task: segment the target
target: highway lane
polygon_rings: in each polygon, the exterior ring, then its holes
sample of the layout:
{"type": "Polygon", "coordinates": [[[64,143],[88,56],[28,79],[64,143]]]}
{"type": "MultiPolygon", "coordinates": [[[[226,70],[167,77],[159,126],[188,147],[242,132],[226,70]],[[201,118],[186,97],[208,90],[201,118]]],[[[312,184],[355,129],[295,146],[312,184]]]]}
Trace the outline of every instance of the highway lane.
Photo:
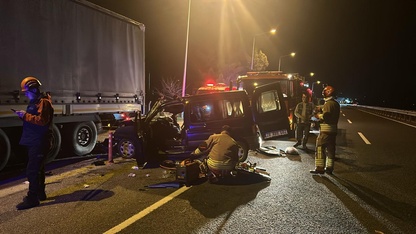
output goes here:
{"type": "MultiPolygon", "coordinates": [[[[402,128],[398,125],[392,128],[385,127],[394,123],[351,108],[343,108],[337,147],[338,158],[334,176],[311,176],[309,170],[313,168],[313,152],[299,150],[300,155],[288,155],[284,157],[273,157],[250,151],[249,160],[257,163],[271,173],[272,181],[240,185],[217,185],[202,183],[190,187],[159,189],[151,189],[145,186],[152,184],[173,181],[175,176],[160,168],[132,169],[135,164],[132,160],[117,159],[116,164],[95,166],[92,159],[75,164],[56,170],[48,177],[47,193],[50,198],[35,209],[24,211],[15,211],[14,206],[25,194],[24,178],[13,185],[0,187],[0,203],[5,204],[0,207],[0,233],[114,233],[115,228],[120,228],[120,233],[302,233],[373,233],[377,231],[385,233],[414,233],[415,196],[413,183],[401,176],[406,175],[412,178],[413,166],[399,160],[409,158],[402,155],[392,158],[384,134],[374,133],[375,130],[392,135],[398,130],[397,136],[414,133],[409,126],[402,128]],[[361,133],[372,143],[367,145],[357,133],[361,133]],[[38,226],[35,232],[34,226],[38,226]]],[[[283,149],[294,144],[292,139],[288,141],[269,141],[265,143],[283,149]]],[[[397,142],[412,143],[411,137],[402,137],[397,142]]],[[[315,136],[311,135],[308,147],[313,148],[315,136]]]]}
{"type": "MultiPolygon", "coordinates": [[[[339,163],[344,165],[350,167],[350,171],[372,180],[367,184],[371,187],[373,183],[378,183],[377,187],[381,187],[388,190],[397,197],[407,197],[407,194],[416,194],[416,186],[409,186],[409,181],[416,181],[416,158],[411,146],[416,146],[416,128],[412,127],[354,109],[343,108],[344,119],[349,119],[352,123],[345,124],[343,120],[340,123],[340,128],[345,130],[346,138],[349,142],[340,142],[339,147],[340,158],[339,163]],[[366,144],[364,140],[358,135],[360,131],[371,144],[366,144]]],[[[381,189],[374,188],[377,192],[381,189]]]]}
{"type": "Polygon", "coordinates": [[[416,224],[416,187],[413,182],[416,181],[416,159],[412,146],[416,145],[416,128],[365,112],[351,107],[342,109],[342,115],[339,127],[342,133],[338,143],[338,149],[339,158],[336,163],[337,167],[337,171],[336,175],[345,185],[350,187],[353,192],[373,206],[380,210],[391,220],[399,225],[416,224]],[[360,132],[370,143],[369,145],[358,133],[360,132]]]}

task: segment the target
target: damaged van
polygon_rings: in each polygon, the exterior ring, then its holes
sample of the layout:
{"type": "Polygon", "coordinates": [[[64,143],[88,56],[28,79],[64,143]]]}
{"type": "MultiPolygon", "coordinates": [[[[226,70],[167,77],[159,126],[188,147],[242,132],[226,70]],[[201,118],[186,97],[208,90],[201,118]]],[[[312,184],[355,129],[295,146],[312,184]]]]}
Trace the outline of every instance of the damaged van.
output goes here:
{"type": "Polygon", "coordinates": [[[232,136],[240,146],[239,155],[240,161],[246,161],[249,150],[255,150],[259,148],[261,139],[268,140],[288,136],[289,124],[279,82],[257,87],[250,99],[245,91],[232,91],[188,96],[171,100],[161,99],[156,102],[146,116],[137,115],[135,120],[125,126],[116,129],[113,135],[114,151],[119,155],[125,157],[135,157],[138,163],[141,164],[150,160],[158,155],[189,154],[211,135],[215,133],[220,133],[223,125],[229,125],[233,131],[232,136]]]}

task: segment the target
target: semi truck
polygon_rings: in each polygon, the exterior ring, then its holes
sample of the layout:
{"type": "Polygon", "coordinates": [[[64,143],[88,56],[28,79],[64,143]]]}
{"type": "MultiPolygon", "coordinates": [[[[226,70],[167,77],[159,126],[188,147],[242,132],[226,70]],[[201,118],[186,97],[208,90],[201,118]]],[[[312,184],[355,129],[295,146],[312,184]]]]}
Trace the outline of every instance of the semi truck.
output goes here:
{"type": "Polygon", "coordinates": [[[22,121],[10,109],[25,110],[29,101],[20,90],[20,84],[23,78],[30,76],[38,78],[42,84],[41,90],[50,94],[54,108],[54,115],[52,129],[53,134],[52,145],[47,156],[47,162],[52,161],[63,150],[77,156],[87,155],[94,149],[99,131],[102,127],[103,117],[122,113],[145,112],[145,28],[143,24],[103,8],[84,0],[1,0],[0,5],[0,171],[9,163],[24,156],[24,149],[19,144],[22,127],[22,121]]]}

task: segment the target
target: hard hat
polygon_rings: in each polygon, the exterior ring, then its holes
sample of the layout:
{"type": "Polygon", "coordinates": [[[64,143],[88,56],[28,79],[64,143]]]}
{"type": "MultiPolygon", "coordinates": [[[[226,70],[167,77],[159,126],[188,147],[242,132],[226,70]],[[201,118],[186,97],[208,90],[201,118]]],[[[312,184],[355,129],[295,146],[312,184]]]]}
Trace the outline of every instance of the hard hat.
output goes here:
{"type": "Polygon", "coordinates": [[[41,82],[37,79],[34,77],[27,77],[23,79],[21,83],[21,89],[23,92],[27,91],[31,88],[37,88],[41,86],[41,82]]]}
{"type": "Polygon", "coordinates": [[[327,86],[323,89],[322,94],[324,97],[329,97],[333,96],[335,90],[334,89],[332,86],[327,86]]]}

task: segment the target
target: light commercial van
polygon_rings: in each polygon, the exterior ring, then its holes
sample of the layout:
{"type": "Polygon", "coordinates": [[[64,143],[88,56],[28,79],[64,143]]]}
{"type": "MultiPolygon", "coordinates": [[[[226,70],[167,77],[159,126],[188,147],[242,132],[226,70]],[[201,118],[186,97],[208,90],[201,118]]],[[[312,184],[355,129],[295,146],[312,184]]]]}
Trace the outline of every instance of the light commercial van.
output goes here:
{"type": "Polygon", "coordinates": [[[161,99],[157,101],[146,116],[139,116],[130,124],[115,130],[113,139],[115,152],[124,157],[136,157],[137,161],[141,164],[161,154],[189,154],[212,134],[221,132],[222,125],[229,125],[233,131],[233,137],[240,146],[239,155],[240,161],[246,161],[249,150],[258,150],[260,138],[267,140],[288,136],[289,124],[279,82],[266,85],[257,87],[250,98],[245,91],[231,91],[189,96],[172,100],[161,99]]]}

